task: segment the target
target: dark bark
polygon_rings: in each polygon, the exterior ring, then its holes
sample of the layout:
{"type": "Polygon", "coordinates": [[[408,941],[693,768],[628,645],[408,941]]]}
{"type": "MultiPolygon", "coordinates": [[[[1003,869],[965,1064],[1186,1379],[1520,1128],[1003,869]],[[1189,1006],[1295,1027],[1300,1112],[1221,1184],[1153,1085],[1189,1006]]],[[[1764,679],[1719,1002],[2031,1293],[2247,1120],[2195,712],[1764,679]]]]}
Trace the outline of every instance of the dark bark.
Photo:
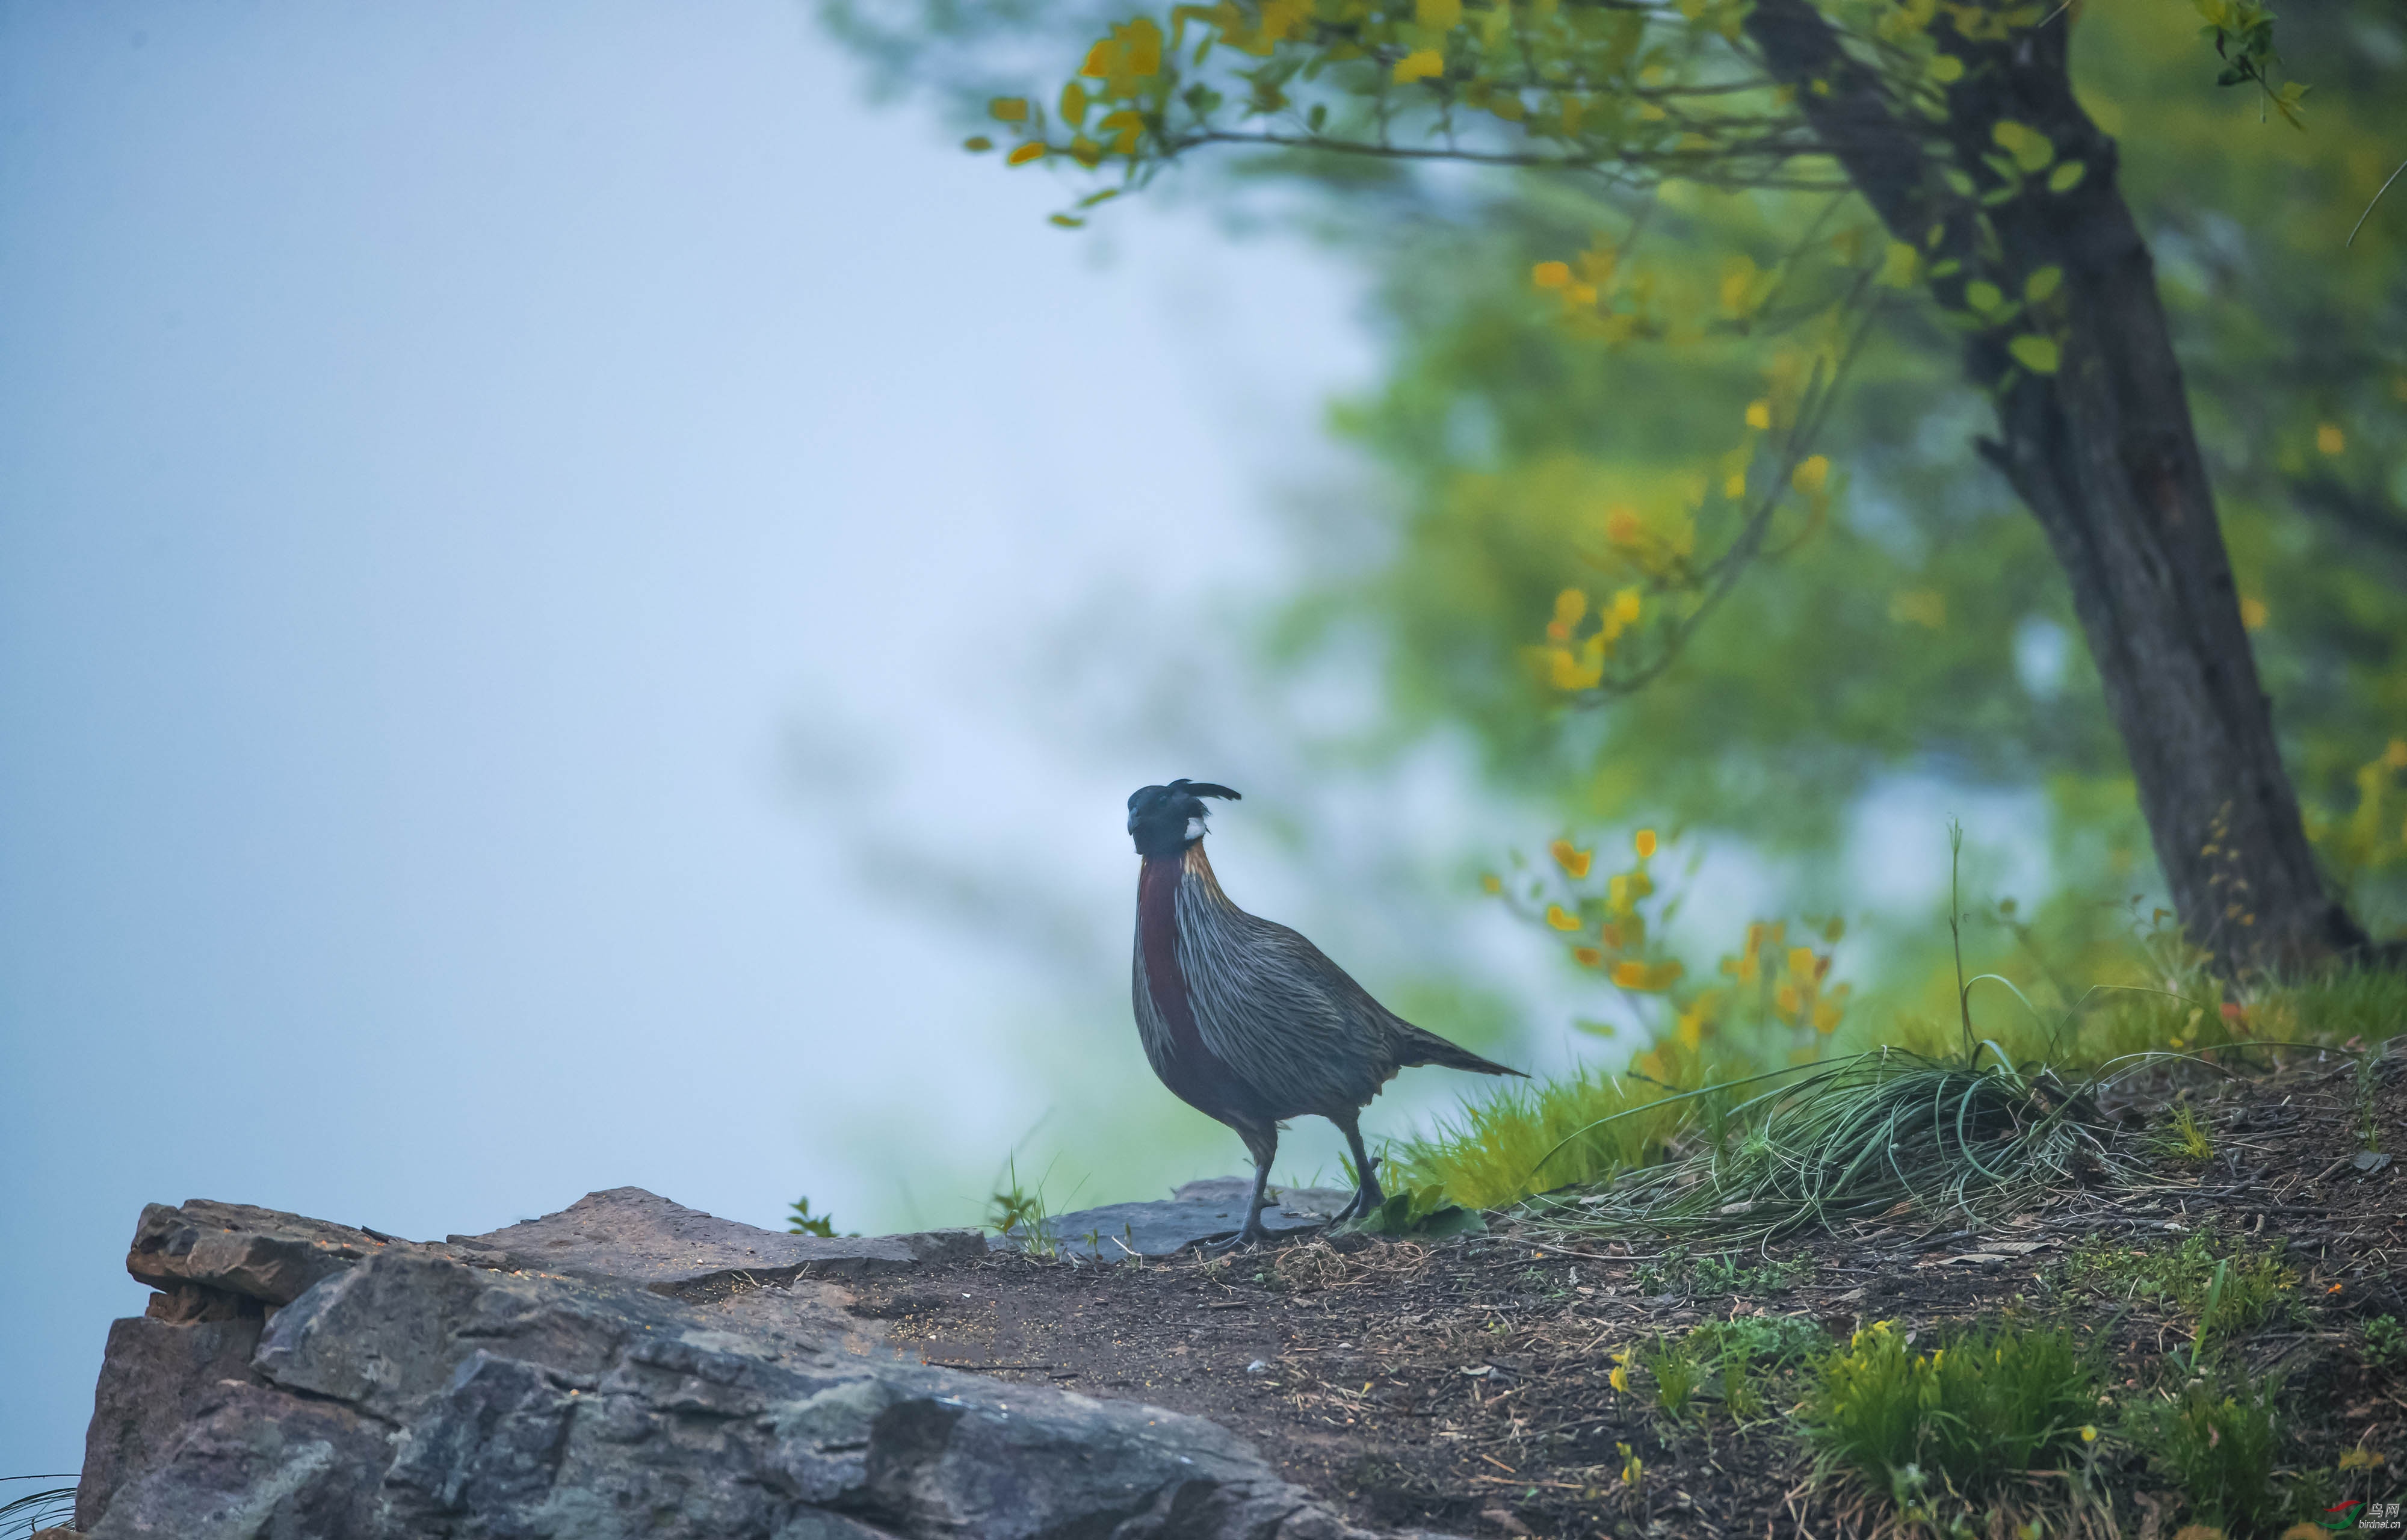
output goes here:
{"type": "Polygon", "coordinates": [[[2064,275],[2044,327],[2026,319],[1975,332],[1967,347],[1967,372],[1998,400],[2000,439],[1980,446],[2039,520],[2065,573],[2181,923],[2227,969],[2300,966],[2365,950],[2367,936],[2328,890],[2308,841],[2255,665],[2147,248],[2116,183],[2115,145],[2074,102],[2066,66],[2070,15],[1989,41],[1946,32],[1942,46],[1967,66],[1949,91],[1947,121],[1929,127],[1898,107],[1881,76],[1850,55],[1811,0],[1759,0],[1746,24],[1752,42],[1895,238],[1959,266],[1935,286],[1942,302],[1961,309],[1966,283],[1982,278],[2016,296],[2030,274],[2053,265],[2064,275]],[[1986,191],[2012,185],[1988,161],[2001,119],[2044,131],[2062,162],[2082,161],[2084,179],[2059,195],[2039,178],[1992,207],[1949,188],[1942,174],[1952,165],[1986,191]],[[2058,372],[2043,377],[2016,367],[2005,344],[2024,329],[2054,331],[2062,343],[2058,372]]]}

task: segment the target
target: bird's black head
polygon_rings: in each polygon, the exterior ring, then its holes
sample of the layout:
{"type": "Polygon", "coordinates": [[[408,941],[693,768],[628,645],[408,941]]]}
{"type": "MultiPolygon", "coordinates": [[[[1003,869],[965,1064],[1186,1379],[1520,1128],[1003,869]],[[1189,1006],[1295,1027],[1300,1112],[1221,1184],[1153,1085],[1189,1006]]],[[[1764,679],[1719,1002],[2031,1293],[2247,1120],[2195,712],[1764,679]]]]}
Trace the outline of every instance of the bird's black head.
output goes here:
{"type": "Polygon", "coordinates": [[[1203,836],[1206,808],[1202,797],[1240,800],[1239,792],[1222,786],[1179,778],[1168,784],[1145,786],[1129,797],[1127,829],[1140,856],[1176,856],[1203,836]]]}

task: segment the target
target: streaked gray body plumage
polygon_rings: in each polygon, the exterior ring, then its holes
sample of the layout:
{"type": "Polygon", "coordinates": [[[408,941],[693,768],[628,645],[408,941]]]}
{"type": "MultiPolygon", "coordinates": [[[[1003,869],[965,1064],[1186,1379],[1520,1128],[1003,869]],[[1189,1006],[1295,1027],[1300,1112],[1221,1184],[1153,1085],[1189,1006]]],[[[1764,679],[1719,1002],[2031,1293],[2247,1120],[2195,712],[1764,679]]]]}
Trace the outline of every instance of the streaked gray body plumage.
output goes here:
{"type": "MultiPolygon", "coordinates": [[[[1413,1063],[1471,1057],[1453,1045],[1397,1018],[1297,931],[1240,910],[1221,891],[1199,842],[1183,855],[1175,910],[1175,955],[1202,1045],[1226,1068],[1247,1105],[1229,1109],[1265,1123],[1311,1113],[1348,1121],[1401,1068],[1413,1063]]],[[[1158,1075],[1172,1081],[1173,1029],[1157,1004],[1147,975],[1141,919],[1134,967],[1133,1006],[1145,1051],[1158,1075]]]]}

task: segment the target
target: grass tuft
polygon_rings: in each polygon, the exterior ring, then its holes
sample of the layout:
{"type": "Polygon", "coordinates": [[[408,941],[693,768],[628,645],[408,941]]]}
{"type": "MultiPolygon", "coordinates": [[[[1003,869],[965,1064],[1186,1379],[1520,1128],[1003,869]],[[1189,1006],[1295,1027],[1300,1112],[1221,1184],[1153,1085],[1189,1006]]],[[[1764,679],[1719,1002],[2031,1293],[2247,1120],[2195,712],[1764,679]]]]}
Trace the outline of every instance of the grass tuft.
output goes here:
{"type": "Polygon", "coordinates": [[[2185,1104],[2175,1108],[2168,1124],[2157,1138],[2158,1147],[2167,1155],[2174,1159],[2202,1163],[2214,1158],[2216,1148],[2210,1132],[2188,1105],[2185,1104]]]}
{"type": "Polygon", "coordinates": [[[1800,1418],[1823,1474],[1850,1473],[1873,1492],[1903,1495],[1929,1490],[1931,1484],[1973,1502],[1993,1498],[2032,1470],[2063,1468],[2095,1440],[2100,1394],[2098,1367],[2064,1331],[1997,1329],[1973,1332],[1928,1353],[1917,1352],[1907,1334],[1879,1321],[1822,1359],[1800,1418]]]}
{"type": "Polygon", "coordinates": [[[1645,1080],[1584,1070],[1569,1077],[1537,1083],[1513,1082],[1462,1106],[1458,1116],[1422,1136],[1390,1148],[1389,1170],[1396,1186],[1441,1186],[1454,1201],[1473,1209],[1503,1207],[1537,1191],[1593,1184],[1632,1168],[1655,1164],[1692,1120],[1690,1103],[1668,1100],[1665,1089],[1645,1080]]]}
{"type": "Polygon", "coordinates": [[[2046,1071],[1881,1050],[1812,1067],[1736,1108],[1746,1124],[1727,1145],[1621,1176],[1600,1193],[1574,1204],[1541,1199],[1534,1206],[1555,1225],[1573,1233],[1643,1224],[1672,1233],[1714,1234],[1759,1243],[1804,1229],[1879,1215],[1905,1203],[1928,1211],[1972,1210],[1975,1197],[2009,1203],[2034,1190],[2110,1165],[2114,1159],[2088,1092],[2069,1088],[2046,1071]]]}
{"type": "Polygon", "coordinates": [[[1687,1338],[1670,1339],[1659,1337],[1639,1354],[1639,1361],[1654,1383],[1656,1406],[1675,1422],[1684,1417],[1704,1378],[1703,1369],[1687,1338]]]}
{"type": "Polygon", "coordinates": [[[2130,1435],[2207,1523],[2228,1526],[2243,1525],[2272,1533],[2279,1524],[2284,1504],[2272,1478],[2282,1440],[2276,1404],[2279,1387],[2272,1378],[2228,1382],[2212,1374],[2190,1377],[2141,1407],[2129,1425],[2130,1435]]]}

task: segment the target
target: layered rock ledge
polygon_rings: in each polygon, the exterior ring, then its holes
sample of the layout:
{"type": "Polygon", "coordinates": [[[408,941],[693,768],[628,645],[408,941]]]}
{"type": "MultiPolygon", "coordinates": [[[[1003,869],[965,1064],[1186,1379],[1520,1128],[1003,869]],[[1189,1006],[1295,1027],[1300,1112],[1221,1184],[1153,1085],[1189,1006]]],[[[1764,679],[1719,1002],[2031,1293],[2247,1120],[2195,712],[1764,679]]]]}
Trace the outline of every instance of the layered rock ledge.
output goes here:
{"type": "MultiPolygon", "coordinates": [[[[841,1240],[780,1234],[718,1219],[635,1189],[616,1189],[495,1233],[431,1244],[246,1205],[200,1201],[143,1211],[127,1266],[157,1290],[147,1316],[115,1322],[107,1342],[73,1531],[95,1540],[471,1537],[1052,1540],[1328,1540],[1360,1535],[1232,1433],[1204,1419],[897,1360],[844,1312],[843,1281],[985,1255],[988,1242],[975,1230],[841,1240]]],[[[1114,1212],[1122,1237],[1165,1247],[1172,1230],[1221,1220],[1218,1190],[1180,1195],[1169,1216],[1114,1212]]]]}

